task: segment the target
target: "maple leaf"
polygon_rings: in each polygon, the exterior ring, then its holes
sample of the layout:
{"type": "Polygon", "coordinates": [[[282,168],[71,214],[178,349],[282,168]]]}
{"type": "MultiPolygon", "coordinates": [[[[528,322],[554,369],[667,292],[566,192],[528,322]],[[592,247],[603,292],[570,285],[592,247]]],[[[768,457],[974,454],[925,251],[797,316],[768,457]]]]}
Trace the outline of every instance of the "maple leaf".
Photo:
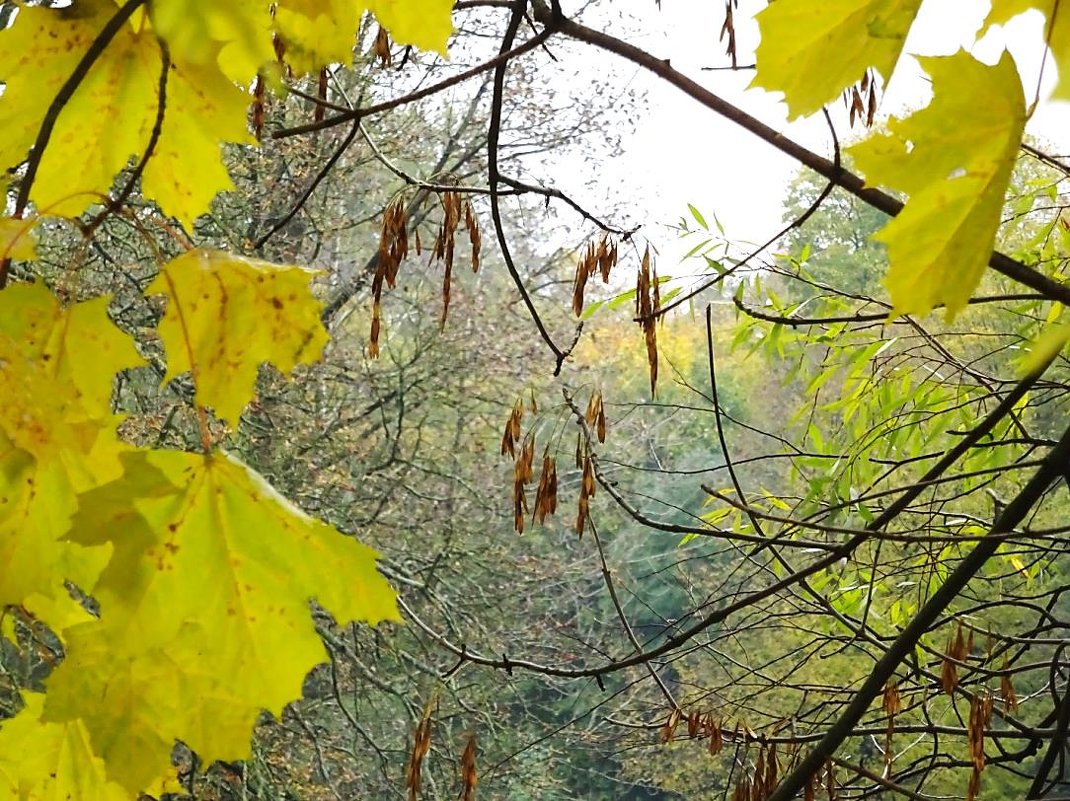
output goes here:
{"type": "MultiPolygon", "coordinates": [[[[111,377],[118,371],[143,364],[131,340],[112,324],[107,314],[108,297],[63,307],[43,284],[9,286],[0,296],[0,384],[5,402],[0,405],[0,429],[12,446],[23,450],[38,459],[64,458],[60,454],[75,454],[99,460],[106,456],[106,440],[111,439],[117,417],[111,415],[111,377]]],[[[119,464],[114,459],[101,461],[97,468],[104,471],[119,464]]]]}
{"type": "Polygon", "coordinates": [[[265,65],[275,58],[271,35],[271,19],[268,5],[248,2],[219,2],[215,0],[154,0],[150,7],[153,31],[166,41],[173,58],[178,62],[203,68],[217,67],[232,81],[245,84],[265,65]]]}
{"type": "Polygon", "coordinates": [[[168,307],[158,329],[168,353],[168,370],[165,382],[186,371],[192,372],[196,386],[196,402],[203,406],[210,406],[236,429],[242,408],[255,396],[255,382],[260,363],[270,361],[285,375],[298,364],[318,361],[328,338],[320,320],[320,304],[312,295],[308,285],[314,271],[294,266],[281,266],[213,251],[194,250],[168,262],[146,293],[169,295],[168,307]]]}
{"type": "Polygon", "coordinates": [[[69,656],[48,681],[48,720],[83,719],[98,753],[108,762],[108,775],[134,792],[154,780],[167,763],[175,737],[187,743],[207,761],[248,757],[252,726],[261,708],[279,714],[284,704],[299,696],[304,676],[327,656],[311,617],[309,602],[314,599],[343,623],[359,620],[371,623],[398,618],[394,594],[375,566],[375,552],[294,508],[248,468],[227,456],[153,451],[126,455],[124,477],[82,496],[71,536],[83,545],[113,544],[114,554],[91,593],[101,602],[101,619],[64,631],[69,656]]]}
{"type": "MultiPolygon", "coordinates": [[[[119,785],[107,779],[103,761],[94,755],[84,728],[79,722],[59,723],[43,723],[40,719],[44,703],[43,695],[36,693],[28,693],[24,696],[25,706],[19,714],[0,725],[0,797],[25,801],[62,801],[67,798],[82,801],[131,801],[130,794],[119,785]]],[[[175,783],[170,783],[169,791],[182,791],[175,783]]]]}
{"type": "Polygon", "coordinates": [[[251,98],[214,65],[202,65],[175,59],[166,94],[166,111],[160,136],[153,156],[145,166],[142,183],[145,195],[154,199],[166,214],[176,217],[191,231],[195,219],[209,209],[212,199],[219,193],[234,188],[222,159],[221,142],[255,145],[247,123],[247,111],[251,98]]]}
{"type": "MultiPolygon", "coordinates": [[[[59,114],[42,158],[29,196],[39,207],[57,215],[76,216],[105,197],[117,173],[146,151],[158,114],[160,99],[158,91],[163,59],[155,32],[145,23],[122,26],[59,114]]],[[[166,213],[177,217],[189,228],[217,193],[233,187],[221,161],[220,141],[253,143],[245,122],[249,97],[215,65],[182,59],[181,53],[172,56],[166,89],[164,122],[154,156],[144,170],[144,189],[166,213]]],[[[6,132],[0,143],[0,166],[12,167],[24,160],[39,131],[51,101],[117,7],[108,0],[81,0],[69,9],[21,8],[14,24],[0,34],[0,77],[7,85],[0,102],[0,123],[6,132]]],[[[218,52],[221,45],[210,42],[206,45],[218,52]]]]}
{"type": "Polygon", "coordinates": [[[108,555],[61,542],[76,506],[76,494],[118,477],[121,469],[118,456],[124,447],[114,436],[116,417],[110,413],[111,378],[117,371],[142,364],[131,340],[116,328],[107,316],[108,297],[64,307],[42,284],[10,286],[0,296],[0,390],[4,399],[0,413],[0,604],[20,604],[35,592],[50,598],[63,591],[64,578],[86,586],[94,580],[108,555]]]}
{"type": "Polygon", "coordinates": [[[282,0],[276,5],[275,26],[285,45],[286,61],[297,73],[311,73],[331,63],[351,63],[356,31],[363,11],[370,10],[398,44],[407,44],[445,54],[447,40],[452,31],[452,2],[448,0],[421,0],[400,4],[392,0],[371,0],[363,4],[339,0],[282,0]]]}
{"type": "MultiPolygon", "coordinates": [[[[4,80],[4,92],[0,100],[0,126],[5,134],[0,139],[0,167],[11,168],[24,160],[40,129],[49,106],[105,22],[109,4],[103,0],[89,0],[75,8],[55,10],[35,6],[20,7],[13,26],[0,32],[0,80],[4,80]]],[[[33,197],[44,205],[55,206],[58,199],[72,194],[71,183],[56,187],[49,184],[52,156],[63,157],[48,150],[34,187],[33,197]]],[[[103,149],[91,159],[85,159],[86,148],[78,148],[77,157],[90,173],[110,169],[105,186],[89,185],[98,195],[110,185],[112,176],[136,148],[122,154],[122,164],[109,164],[111,149],[103,149]]],[[[117,142],[135,143],[138,126],[132,119],[113,132],[117,142]]],[[[54,136],[63,136],[75,126],[67,125],[70,115],[61,114],[54,136]]],[[[117,36],[116,49],[125,51],[128,45],[128,33],[117,36]]],[[[78,170],[79,179],[73,186],[74,193],[90,183],[78,170]]],[[[94,82],[103,75],[101,70],[86,81],[88,91],[94,94],[94,82]]],[[[97,197],[79,198],[79,212],[97,197]]]]}
{"type": "Polygon", "coordinates": [[[911,196],[901,213],[874,237],[888,247],[890,267],[885,281],[897,314],[925,314],[940,303],[946,306],[948,319],[964,307],[983,274],[993,248],[1005,194],[1024,129],[1025,111],[1021,82],[1012,58],[1006,52],[996,66],[987,66],[963,51],[953,56],[924,58],[919,61],[932,78],[934,98],[929,106],[902,120],[892,120],[887,134],[876,135],[849,149],[852,157],[869,184],[881,184],[911,196]]]}
{"type": "Polygon", "coordinates": [[[992,0],[991,9],[977,37],[982,37],[991,26],[1004,24],[1017,16],[1030,10],[1039,10],[1046,18],[1045,28],[1047,43],[1058,67],[1059,79],[1054,91],[1053,98],[1065,100],[1070,99],[1070,19],[1062,0],[992,0]]]}
{"type": "Polygon", "coordinates": [[[38,461],[26,452],[12,446],[9,440],[0,432],[0,605],[21,605],[37,598],[37,610],[46,622],[58,623],[63,621],[47,616],[54,603],[68,594],[62,583],[67,579],[81,586],[90,586],[108,561],[108,548],[86,548],[63,540],[77,507],[76,494],[86,483],[89,461],[64,454],[68,458],[38,461]]]}
{"type": "Polygon", "coordinates": [[[31,261],[36,259],[36,239],[32,229],[37,222],[35,218],[22,219],[2,218],[0,222],[0,259],[13,259],[25,261],[31,261]]]}
{"type": "Polygon", "coordinates": [[[922,0],[829,0],[817,4],[806,0],[779,0],[770,4],[756,16],[761,32],[761,41],[756,50],[757,72],[750,86],[783,92],[791,119],[813,113],[861,78],[867,68],[874,68],[887,80],[892,74],[922,0]]]}
{"type": "Polygon", "coordinates": [[[276,7],[275,20],[276,27],[285,45],[286,63],[299,73],[310,73],[330,63],[352,64],[356,33],[363,10],[359,4],[340,0],[284,0],[276,7]]]}
{"type": "MultiPolygon", "coordinates": [[[[59,113],[29,194],[35,204],[55,215],[76,216],[106,197],[116,175],[135,158],[141,158],[150,143],[162,102],[165,111],[160,134],[143,174],[143,190],[167,214],[178,218],[189,230],[217,194],[233,186],[221,159],[221,142],[255,144],[245,119],[250,96],[240,88],[275,60],[271,33],[276,29],[293,50],[292,62],[310,72],[336,60],[350,62],[361,6],[339,0],[291,0],[280,5],[277,25],[265,3],[218,3],[211,0],[160,0],[151,4],[151,25],[143,14],[136,15],[116,33],[59,113]],[[158,91],[165,58],[159,38],[167,44],[168,66],[163,98],[158,91]]],[[[0,167],[12,168],[23,161],[41,129],[51,103],[117,9],[112,0],[81,0],[69,8],[21,7],[13,25],[0,33],[0,78],[6,85],[0,101],[0,123],[6,135],[0,140],[0,167]]],[[[422,0],[402,6],[386,0],[375,0],[370,7],[400,42],[444,51],[451,27],[449,0],[422,0]]]]}
{"type": "Polygon", "coordinates": [[[0,409],[0,423],[17,439],[11,428],[26,427],[32,404],[53,399],[62,404],[62,418],[69,421],[100,420],[111,416],[111,379],[117,372],[144,364],[130,338],[112,324],[107,312],[111,298],[107,296],[65,306],[41,283],[10,286],[0,296],[0,376],[10,380],[35,368],[39,373],[37,380],[54,384],[47,393],[37,392],[27,399],[4,398],[20,404],[17,418],[0,409]]]}
{"type": "Polygon", "coordinates": [[[453,5],[452,0],[411,0],[405,3],[400,3],[395,0],[368,0],[367,6],[383,27],[387,29],[395,43],[413,45],[422,49],[434,50],[446,56],[448,38],[452,31],[451,13],[453,5]]]}

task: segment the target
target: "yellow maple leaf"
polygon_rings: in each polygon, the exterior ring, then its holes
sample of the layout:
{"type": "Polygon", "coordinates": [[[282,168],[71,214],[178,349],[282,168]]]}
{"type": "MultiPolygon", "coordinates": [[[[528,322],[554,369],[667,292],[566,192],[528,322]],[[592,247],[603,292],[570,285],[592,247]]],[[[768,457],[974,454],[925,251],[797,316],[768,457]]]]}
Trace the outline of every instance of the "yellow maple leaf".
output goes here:
{"type": "Polygon", "coordinates": [[[811,114],[836,97],[847,87],[860,80],[868,67],[875,69],[888,81],[901,54],[906,37],[923,0],[827,0],[818,4],[807,0],[779,0],[770,4],[757,15],[762,40],[756,50],[757,72],[750,86],[783,92],[791,118],[811,114]]]}
{"type": "Polygon", "coordinates": [[[0,296],[0,386],[4,391],[5,404],[0,404],[0,426],[15,443],[38,456],[54,442],[68,449],[67,435],[57,436],[55,428],[97,421],[100,427],[111,423],[112,376],[122,370],[144,364],[132,340],[112,323],[107,313],[110,297],[101,297],[86,302],[64,306],[42,283],[10,286],[0,296]]]}
{"type": "MultiPolygon", "coordinates": [[[[157,117],[162,56],[155,32],[143,21],[122,26],[59,114],[29,195],[39,208],[56,215],[77,216],[106,197],[116,174],[147,149],[157,117]]],[[[218,64],[186,60],[173,53],[166,88],[164,127],[144,174],[144,189],[168,213],[190,227],[216,194],[232,187],[221,160],[220,141],[253,142],[245,124],[249,97],[222,72],[218,64]]],[[[0,141],[0,167],[11,167],[24,160],[39,131],[51,101],[117,7],[109,0],[81,0],[69,9],[21,8],[13,26],[0,33],[0,77],[7,85],[0,102],[0,122],[6,134],[0,141]]],[[[211,41],[206,46],[218,54],[221,44],[211,41]]]]}
{"type": "MultiPolygon", "coordinates": [[[[342,0],[291,0],[279,4],[277,21],[272,19],[269,3],[218,3],[212,0],[158,0],[150,5],[150,15],[136,14],[116,33],[59,112],[30,189],[30,199],[40,208],[60,216],[76,216],[106,197],[116,174],[146,152],[162,102],[165,110],[161,132],[143,175],[143,192],[189,229],[219,192],[233,188],[220,154],[221,142],[253,144],[246,121],[250,95],[242,90],[259,71],[271,72],[273,32],[279,33],[293,51],[291,59],[298,69],[314,70],[334,61],[351,62],[354,35],[363,6],[342,0]],[[163,99],[158,91],[164,58],[165,41],[169,64],[163,99]]],[[[82,0],[63,8],[21,7],[13,25],[0,32],[0,79],[6,86],[0,101],[0,168],[11,168],[25,160],[44,122],[49,106],[118,7],[112,0],[82,0]]],[[[399,42],[444,51],[451,28],[451,0],[420,0],[403,4],[388,0],[374,0],[369,6],[399,42]]]]}
{"type": "MultiPolygon", "coordinates": [[[[60,216],[76,216],[105,198],[116,174],[146,148],[156,115],[158,82],[161,66],[159,47],[150,30],[138,32],[132,26],[123,26],[60,112],[36,173],[30,197],[41,209],[60,216]]],[[[15,133],[0,146],[0,165],[10,167],[24,160],[40,129],[49,105],[94,39],[115,12],[117,6],[108,0],[80,0],[76,8],[56,9],[41,7],[21,8],[14,24],[0,34],[0,77],[8,87],[0,101],[0,123],[15,133]]]]}
{"type": "Polygon", "coordinates": [[[294,266],[281,266],[214,251],[193,250],[169,262],[146,292],[169,295],[168,308],[158,329],[168,355],[168,370],[165,381],[190,370],[195,378],[197,404],[212,407],[217,415],[236,428],[243,408],[255,396],[255,383],[259,365],[266,360],[287,374],[298,364],[318,361],[328,338],[320,320],[320,306],[308,287],[313,271],[294,266]]]}
{"type": "MultiPolygon", "coordinates": [[[[83,16],[72,7],[57,10],[40,7],[20,7],[14,24],[0,32],[0,78],[6,85],[0,101],[0,129],[5,133],[0,139],[0,168],[11,168],[24,160],[37,135],[48,108],[62,85],[70,76],[83,53],[88,49],[103,23],[98,23],[93,10],[106,8],[107,4],[100,0],[91,0],[78,8],[90,7],[90,14],[83,16]]],[[[87,168],[91,171],[107,157],[103,151],[87,168]]],[[[115,136],[121,138],[130,134],[131,128],[125,125],[115,136]]],[[[78,158],[86,162],[85,150],[79,149],[78,158]]],[[[54,202],[55,197],[47,197],[44,206],[54,202]]],[[[94,198],[84,200],[87,206],[94,198]]],[[[47,187],[37,191],[47,193],[47,187]]]]}
{"type": "Polygon", "coordinates": [[[144,171],[142,185],[145,194],[155,200],[166,214],[176,217],[191,231],[195,219],[209,209],[212,199],[220,192],[232,189],[233,184],[222,160],[221,142],[254,144],[255,140],[248,131],[247,111],[251,98],[213,64],[204,65],[176,60],[167,89],[167,110],[158,144],[144,171]]]}
{"type": "Polygon", "coordinates": [[[276,6],[275,21],[276,29],[284,42],[286,62],[298,73],[312,72],[329,63],[352,63],[356,32],[362,12],[361,4],[340,0],[283,0],[276,6]]]}
{"type": "Polygon", "coordinates": [[[62,801],[67,798],[82,801],[133,801],[133,796],[117,784],[108,780],[102,760],[94,755],[83,726],[77,721],[56,724],[42,723],[40,719],[44,703],[43,695],[28,692],[24,698],[25,706],[18,715],[0,724],[0,798],[24,801],[62,801]]]}
{"type": "Polygon", "coordinates": [[[375,568],[375,552],[294,508],[247,467],[220,453],[204,456],[174,452],[143,452],[126,456],[126,470],[122,479],[82,496],[73,536],[88,546],[113,543],[114,555],[92,592],[101,602],[102,620],[67,629],[68,657],[48,682],[48,720],[83,719],[97,752],[107,761],[109,776],[133,791],[144,787],[166,766],[175,737],[187,743],[207,761],[248,757],[252,728],[259,709],[277,713],[300,693],[304,675],[327,656],[314,627],[309,604],[313,598],[342,623],[358,620],[374,623],[398,618],[393,591],[375,568]]]}
{"type": "Polygon", "coordinates": [[[367,7],[397,43],[410,45],[446,55],[448,38],[452,31],[451,12],[454,3],[450,0],[368,0],[367,7]]]}
{"type": "Polygon", "coordinates": [[[107,315],[108,297],[63,307],[43,284],[10,286],[0,294],[0,391],[4,400],[0,407],[0,495],[6,503],[0,504],[0,604],[20,604],[35,593],[49,598],[62,597],[65,578],[85,587],[94,581],[108,555],[60,541],[69,528],[78,493],[118,477],[121,470],[118,454],[125,448],[115,437],[116,418],[110,411],[113,373],[142,363],[131,340],[113,325],[107,315]]]}
{"type": "Polygon", "coordinates": [[[36,259],[36,240],[33,229],[37,222],[35,218],[22,219],[2,218],[0,222],[0,259],[13,259],[25,261],[31,261],[36,259]]]}
{"type": "Polygon", "coordinates": [[[1005,53],[996,66],[987,66],[962,51],[954,56],[920,59],[932,79],[934,97],[929,106],[902,120],[891,120],[888,133],[876,135],[848,150],[870,186],[879,184],[910,195],[902,212],[874,237],[887,245],[890,267],[885,281],[897,314],[924,314],[943,303],[949,319],[966,305],[991,256],[1005,194],[1024,129],[1025,111],[1021,82],[1012,58],[1005,53]]]}
{"type": "Polygon", "coordinates": [[[0,506],[0,605],[20,605],[38,599],[34,609],[50,624],[58,624],[70,619],[68,610],[63,610],[62,599],[68,595],[63,582],[69,580],[82,587],[92,586],[109,558],[108,547],[84,547],[64,540],[77,507],[76,496],[92,479],[90,472],[91,460],[69,453],[58,454],[61,458],[39,461],[16,447],[0,432],[0,496],[4,501],[0,506]],[[48,612],[61,612],[63,618],[50,616],[48,612]]]}
{"type": "MultiPolygon", "coordinates": [[[[64,629],[93,620],[93,615],[67,592],[50,596],[34,593],[27,595],[21,606],[37,620],[46,622],[52,632],[57,634],[64,629]]],[[[92,577],[80,586],[91,586],[105,565],[110,554],[110,548],[100,548],[98,549],[85,549],[97,555],[99,560],[92,573],[92,577]]]]}
{"type": "Polygon", "coordinates": [[[983,36],[991,26],[1004,24],[1017,16],[1030,10],[1039,10],[1046,18],[1045,29],[1047,42],[1058,68],[1059,80],[1055,88],[1054,97],[1063,100],[1070,100],[1070,38],[1070,16],[1061,0],[992,0],[990,12],[978,36],[983,36]]]}
{"type": "Polygon", "coordinates": [[[245,84],[266,64],[275,58],[272,42],[271,17],[268,4],[245,2],[220,2],[216,0],[154,0],[150,7],[152,26],[155,32],[166,41],[173,58],[181,63],[208,68],[216,65],[232,81],[245,84]]]}

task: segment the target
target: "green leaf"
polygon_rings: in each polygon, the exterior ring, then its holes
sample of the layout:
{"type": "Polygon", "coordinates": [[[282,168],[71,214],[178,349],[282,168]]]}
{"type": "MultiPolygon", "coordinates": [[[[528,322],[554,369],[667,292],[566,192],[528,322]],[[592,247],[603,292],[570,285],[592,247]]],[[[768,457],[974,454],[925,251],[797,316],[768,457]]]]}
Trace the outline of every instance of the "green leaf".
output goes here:
{"type": "Polygon", "coordinates": [[[711,243],[711,239],[703,239],[689,250],[681,259],[681,261],[685,260],[693,256],[711,243]]]}
{"type": "Polygon", "coordinates": [[[696,221],[703,229],[708,231],[709,227],[703,216],[695,206],[689,203],[688,208],[690,212],[696,221]]]}
{"type": "Polygon", "coordinates": [[[1060,353],[1070,340],[1070,323],[1047,325],[1033,344],[1026,356],[1021,360],[1020,371],[1023,375],[1029,375],[1041,369],[1060,353]]]}
{"type": "Polygon", "coordinates": [[[887,245],[890,267],[885,283],[893,300],[895,314],[925,314],[940,303],[946,306],[948,319],[964,307],[980,279],[993,249],[1005,193],[1024,130],[1025,110],[1020,78],[1011,57],[1006,52],[996,66],[987,66],[963,51],[953,56],[920,59],[932,79],[934,97],[929,106],[903,120],[892,120],[888,134],[879,134],[849,149],[850,153],[870,184],[879,184],[910,195],[904,210],[874,237],[887,245]]]}
{"type": "Polygon", "coordinates": [[[703,257],[706,263],[707,267],[713,270],[719,275],[724,275],[729,269],[720,261],[704,255],[703,257]]]}
{"type": "Polygon", "coordinates": [[[921,4],[921,0],[831,0],[815,3],[804,0],[776,0],[757,15],[762,40],[756,51],[757,71],[751,86],[783,92],[791,118],[812,114],[839,95],[845,88],[860,80],[867,68],[875,68],[887,81],[896,65],[908,33],[921,4]]]}

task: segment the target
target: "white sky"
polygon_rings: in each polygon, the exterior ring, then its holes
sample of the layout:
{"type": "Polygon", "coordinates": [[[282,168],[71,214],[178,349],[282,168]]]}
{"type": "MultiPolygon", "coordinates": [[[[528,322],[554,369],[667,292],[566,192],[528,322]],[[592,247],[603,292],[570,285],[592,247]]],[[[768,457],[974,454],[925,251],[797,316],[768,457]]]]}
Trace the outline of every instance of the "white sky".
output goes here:
{"type": "MultiPolygon", "coordinates": [[[[732,240],[754,242],[768,240],[781,226],[781,198],[798,165],[774,149],[646,73],[621,66],[624,82],[647,92],[650,108],[636,123],[637,132],[626,140],[622,163],[629,167],[619,178],[621,191],[628,195],[636,217],[647,221],[643,232],[662,251],[661,272],[671,274],[684,250],[674,244],[675,235],[660,225],[673,223],[687,213],[687,203],[693,203],[709,218],[715,213],[732,240]]],[[[727,64],[719,38],[724,6],[712,0],[662,0],[660,12],[652,0],[638,0],[633,9],[639,25],[627,25],[623,37],[657,56],[671,59],[672,65],[732,103],[822,155],[831,156],[829,132],[821,115],[788,125],[783,105],[772,95],[759,90],[745,91],[753,72],[702,71],[703,67],[727,64]]],[[[907,53],[943,56],[970,45],[990,6],[986,0],[927,0],[907,42],[907,53]]],[[[994,63],[1006,42],[1018,63],[1030,100],[1035,92],[1042,48],[1042,17],[1031,12],[1004,29],[994,29],[973,52],[981,59],[994,63]]],[[[924,105],[928,96],[927,84],[915,61],[902,62],[881,103],[878,118],[924,105]]],[[[1042,103],[1027,130],[1055,145],[1059,152],[1070,154],[1070,102],[1042,103]]],[[[753,50],[758,40],[757,26],[748,16],[765,3],[743,0],[736,17],[739,64],[753,63],[753,50]]],[[[846,114],[839,103],[835,117],[841,141],[850,135],[846,114]]],[[[1043,97],[1050,93],[1056,78],[1051,64],[1045,69],[1043,97]]]]}

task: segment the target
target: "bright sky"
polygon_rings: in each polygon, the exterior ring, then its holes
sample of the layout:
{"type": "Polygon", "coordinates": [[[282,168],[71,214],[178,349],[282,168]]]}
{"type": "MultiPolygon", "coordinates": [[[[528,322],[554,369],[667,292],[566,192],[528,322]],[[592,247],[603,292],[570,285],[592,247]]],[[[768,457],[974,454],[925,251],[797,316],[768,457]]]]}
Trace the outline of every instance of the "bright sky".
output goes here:
{"type": "MultiPolygon", "coordinates": [[[[781,197],[797,166],[792,160],[649,75],[624,66],[624,81],[647,92],[650,110],[636,122],[637,132],[626,141],[622,162],[631,170],[620,177],[622,192],[629,196],[637,217],[648,221],[643,232],[661,248],[663,272],[672,272],[682,250],[673,246],[674,234],[656,225],[676,222],[692,202],[708,217],[715,212],[733,241],[766,241],[781,228],[781,197]]],[[[718,38],[723,18],[723,5],[709,0],[662,0],[660,12],[652,0],[640,0],[646,7],[635,12],[639,22],[623,37],[660,57],[671,58],[672,65],[731,102],[821,154],[831,156],[828,128],[821,115],[788,125],[782,104],[771,93],[744,90],[753,73],[702,70],[728,63],[718,38]]],[[[927,0],[907,44],[907,52],[924,55],[945,55],[971,45],[990,5],[984,0],[927,0]]],[[[1007,42],[1022,73],[1028,99],[1034,96],[1042,51],[1042,17],[1032,12],[1005,29],[994,29],[973,52],[984,61],[995,62],[1007,42]]],[[[929,89],[917,63],[912,59],[898,71],[882,101],[878,117],[925,105],[929,89]]],[[[1055,145],[1058,152],[1070,153],[1070,102],[1042,103],[1027,130],[1055,145]]],[[[757,25],[746,16],[762,4],[744,0],[736,14],[740,64],[753,63],[752,52],[758,41],[757,25]]],[[[850,134],[842,103],[835,118],[841,140],[850,134]]],[[[1050,62],[1044,73],[1042,99],[1051,91],[1056,76],[1050,62]]]]}

